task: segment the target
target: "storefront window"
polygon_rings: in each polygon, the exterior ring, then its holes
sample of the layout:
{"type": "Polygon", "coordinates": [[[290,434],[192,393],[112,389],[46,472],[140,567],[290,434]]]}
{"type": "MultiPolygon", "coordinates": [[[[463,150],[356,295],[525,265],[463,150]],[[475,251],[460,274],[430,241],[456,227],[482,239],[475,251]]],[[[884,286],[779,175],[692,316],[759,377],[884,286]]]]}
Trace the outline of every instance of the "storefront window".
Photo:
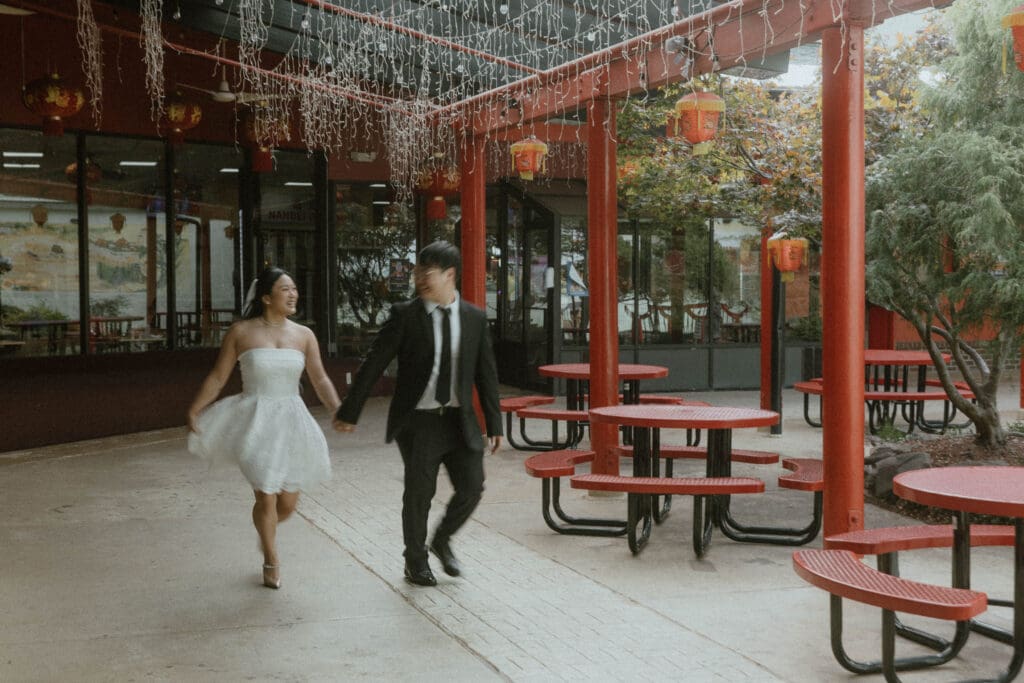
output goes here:
{"type": "Polygon", "coordinates": [[[563,216],[561,222],[561,257],[562,265],[561,280],[563,287],[561,294],[561,326],[563,343],[570,345],[584,345],[588,342],[589,319],[589,302],[586,229],[586,219],[582,216],[563,216]]]}
{"type": "Polygon", "coordinates": [[[384,182],[359,184],[338,184],[335,188],[336,211],[335,226],[337,236],[338,308],[337,314],[339,351],[344,356],[361,356],[386,318],[392,303],[406,299],[413,293],[412,269],[415,259],[415,211],[413,206],[395,201],[393,192],[384,182]]]}
{"type": "Polygon", "coordinates": [[[75,172],[76,146],[74,136],[43,137],[38,131],[0,129],[0,246],[0,357],[8,357],[73,354],[79,352],[79,254],[75,172]]]}
{"type": "Polygon", "coordinates": [[[760,237],[758,229],[730,220],[683,219],[668,225],[645,219],[620,220],[618,244],[619,341],[624,344],[757,344],[760,337],[760,237]]]}
{"type": "MultiPolygon", "coordinates": [[[[239,235],[239,170],[243,161],[241,153],[234,149],[207,145],[187,144],[175,148],[175,252],[175,297],[179,346],[217,346],[239,312],[235,306],[241,299],[237,270],[239,235]]],[[[161,297],[165,297],[165,287],[157,287],[161,297]]],[[[165,233],[161,225],[157,232],[162,237],[165,233]]],[[[158,265],[158,274],[166,266],[158,265]]],[[[160,298],[160,310],[165,310],[160,298]]]]}
{"type": "MultiPolygon", "coordinates": [[[[143,350],[163,347],[166,340],[166,324],[156,319],[156,305],[166,297],[165,227],[163,193],[163,144],[158,141],[89,137],[87,141],[86,190],[88,219],[88,248],[90,309],[89,314],[89,353],[100,353],[143,350]]],[[[177,251],[180,264],[185,251],[183,244],[177,251]]]]}
{"type": "Polygon", "coordinates": [[[172,224],[177,348],[218,344],[236,315],[238,232],[238,153],[233,148],[186,144],[175,148],[174,197],[169,207],[165,199],[165,141],[90,135],[84,137],[84,195],[87,214],[79,217],[77,200],[78,164],[76,137],[46,138],[32,131],[0,130],[3,169],[0,173],[0,258],[11,263],[0,275],[0,309],[3,313],[0,354],[18,356],[143,352],[168,347],[167,210],[175,212],[172,224]],[[80,262],[87,267],[89,307],[83,349],[79,301],[83,291],[78,279],[80,262]]]}

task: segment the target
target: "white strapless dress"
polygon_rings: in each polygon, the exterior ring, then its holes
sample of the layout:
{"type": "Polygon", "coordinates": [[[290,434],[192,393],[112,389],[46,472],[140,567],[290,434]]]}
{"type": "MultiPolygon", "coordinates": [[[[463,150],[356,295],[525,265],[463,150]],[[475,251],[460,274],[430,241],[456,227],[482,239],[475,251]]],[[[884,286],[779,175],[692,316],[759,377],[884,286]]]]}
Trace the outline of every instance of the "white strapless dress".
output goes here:
{"type": "Polygon", "coordinates": [[[221,461],[236,462],[254,489],[269,493],[303,491],[331,476],[327,442],[321,429],[299,396],[299,379],[304,369],[305,357],[304,352],[294,349],[256,348],[244,352],[238,357],[244,389],[241,394],[229,396],[209,406],[197,420],[198,434],[190,433],[188,441],[188,451],[210,462],[221,461]]]}

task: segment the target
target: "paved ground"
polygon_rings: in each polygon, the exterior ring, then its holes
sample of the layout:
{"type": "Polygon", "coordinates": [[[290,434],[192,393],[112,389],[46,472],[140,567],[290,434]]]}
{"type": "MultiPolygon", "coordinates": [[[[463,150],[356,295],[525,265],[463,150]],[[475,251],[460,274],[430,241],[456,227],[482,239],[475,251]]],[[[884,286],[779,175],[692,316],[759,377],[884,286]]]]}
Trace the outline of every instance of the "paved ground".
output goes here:
{"type": "MultiPolygon", "coordinates": [[[[403,583],[400,527],[401,467],[396,448],[383,444],[384,399],[374,399],[354,435],[329,434],[334,472],[333,481],[302,496],[298,517],[280,528],[283,588],[277,592],[261,587],[256,539],[249,517],[252,496],[239,472],[229,469],[208,470],[186,452],[183,428],[0,454],[0,607],[0,681],[483,680],[543,681],[572,680],[790,681],[881,680],[881,676],[854,677],[840,669],[829,652],[827,594],[806,584],[791,571],[790,548],[734,543],[717,534],[707,558],[698,561],[691,551],[689,501],[681,499],[640,556],[632,557],[624,540],[559,536],[548,530],[540,516],[540,484],[523,473],[524,454],[505,446],[487,460],[488,489],[481,507],[453,544],[464,566],[464,577],[450,580],[434,563],[440,586],[420,589],[403,583]]],[[[775,489],[778,466],[738,465],[735,474],[764,477],[769,490],[765,495],[733,499],[736,516],[796,523],[810,515],[810,494],[775,489]]],[[[783,436],[737,430],[733,446],[779,451],[790,456],[820,456],[821,433],[802,424],[798,394],[787,393],[783,436]]],[[[906,673],[908,682],[995,675],[1009,658],[1009,649],[975,635],[959,660],[939,673],[906,673]]],[[[1009,550],[998,548],[975,552],[973,584],[996,595],[1009,595],[1011,567],[1009,550]]],[[[878,610],[849,606],[846,633],[854,656],[877,657],[878,610]]],[[[949,580],[948,551],[917,551],[901,557],[905,575],[937,583],[949,580]]],[[[588,516],[623,516],[625,498],[597,497],[569,489],[564,495],[564,507],[588,516]]],[[[693,395],[720,405],[757,405],[752,391],[693,395]]],[[[867,526],[901,523],[893,514],[868,507],[867,526]]],[[[1017,407],[1016,387],[1008,387],[1003,406],[1017,407]]],[[[1008,626],[1005,610],[993,610],[991,620],[1008,626]]],[[[443,481],[434,513],[450,493],[443,481]]],[[[948,625],[931,623],[930,628],[948,634],[948,625]]],[[[901,653],[916,648],[900,642],[901,653]]],[[[314,412],[326,428],[326,414],[314,412]]]]}

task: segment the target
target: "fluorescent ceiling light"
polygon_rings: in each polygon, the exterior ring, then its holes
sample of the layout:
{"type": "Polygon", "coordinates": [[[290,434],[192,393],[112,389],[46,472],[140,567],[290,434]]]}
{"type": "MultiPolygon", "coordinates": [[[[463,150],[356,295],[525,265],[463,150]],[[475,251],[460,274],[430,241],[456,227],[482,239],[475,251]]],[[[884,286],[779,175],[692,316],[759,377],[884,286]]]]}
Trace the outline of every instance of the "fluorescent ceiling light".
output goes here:
{"type": "Polygon", "coordinates": [[[0,194],[0,203],[45,203],[66,204],[63,200],[25,196],[16,196],[0,194]]]}
{"type": "Polygon", "coordinates": [[[26,16],[34,14],[34,12],[15,7],[5,4],[0,4],[0,14],[3,14],[15,16],[26,16]]]}
{"type": "Polygon", "coordinates": [[[372,201],[373,205],[389,205],[393,202],[387,201],[372,201]]]}
{"type": "Polygon", "coordinates": [[[41,167],[40,164],[34,163],[3,163],[3,168],[16,169],[38,169],[41,167]]]}
{"type": "Polygon", "coordinates": [[[288,181],[283,184],[287,187],[313,187],[313,182],[288,181]]]}
{"type": "Polygon", "coordinates": [[[385,188],[388,186],[384,183],[372,183],[368,186],[371,188],[385,188]]]}
{"type": "Polygon", "coordinates": [[[239,168],[226,167],[219,170],[220,173],[239,173],[239,168]]]}
{"type": "Polygon", "coordinates": [[[123,167],[154,167],[158,164],[156,161],[134,161],[129,160],[125,161],[120,161],[119,165],[123,167]]]}
{"type": "Polygon", "coordinates": [[[5,158],[41,158],[45,155],[41,152],[25,152],[5,151],[1,154],[5,158]]]}

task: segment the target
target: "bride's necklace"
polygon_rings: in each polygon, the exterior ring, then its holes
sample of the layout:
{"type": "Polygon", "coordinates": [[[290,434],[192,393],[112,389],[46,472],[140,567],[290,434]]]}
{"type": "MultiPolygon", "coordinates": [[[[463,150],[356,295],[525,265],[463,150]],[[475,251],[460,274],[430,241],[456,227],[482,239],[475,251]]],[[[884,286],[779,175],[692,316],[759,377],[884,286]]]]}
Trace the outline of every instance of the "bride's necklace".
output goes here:
{"type": "Polygon", "coordinates": [[[285,321],[277,323],[272,323],[268,321],[265,317],[261,316],[260,315],[259,319],[262,324],[266,326],[271,327],[278,328],[284,325],[285,321]]]}

